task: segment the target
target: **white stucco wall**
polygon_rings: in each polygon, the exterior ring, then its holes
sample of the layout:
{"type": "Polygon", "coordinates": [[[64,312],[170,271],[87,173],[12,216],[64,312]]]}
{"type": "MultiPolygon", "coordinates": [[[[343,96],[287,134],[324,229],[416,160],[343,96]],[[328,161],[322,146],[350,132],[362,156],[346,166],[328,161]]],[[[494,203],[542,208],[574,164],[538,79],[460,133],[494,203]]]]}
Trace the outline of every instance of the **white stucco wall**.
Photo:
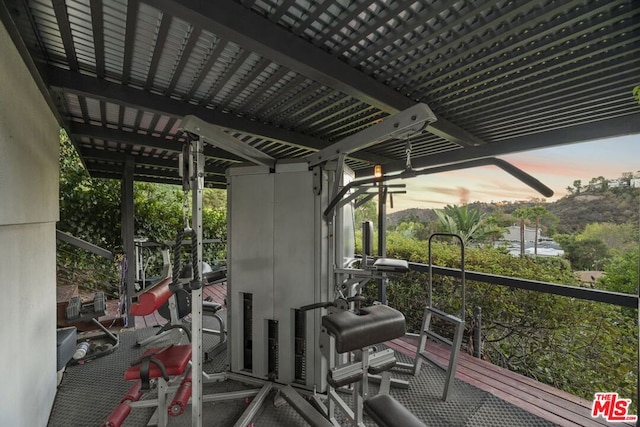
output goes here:
{"type": "Polygon", "coordinates": [[[56,391],[56,333],[55,224],[58,219],[59,147],[58,124],[18,53],[4,26],[0,24],[0,286],[0,407],[0,426],[46,426],[56,391]]]}

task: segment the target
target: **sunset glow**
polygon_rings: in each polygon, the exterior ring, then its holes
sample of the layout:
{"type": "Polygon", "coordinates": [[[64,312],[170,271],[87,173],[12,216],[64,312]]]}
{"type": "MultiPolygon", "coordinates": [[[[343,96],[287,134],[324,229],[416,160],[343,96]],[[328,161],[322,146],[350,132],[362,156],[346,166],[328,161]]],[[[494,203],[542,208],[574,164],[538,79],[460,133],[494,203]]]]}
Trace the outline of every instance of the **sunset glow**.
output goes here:
{"type": "MultiPolygon", "coordinates": [[[[568,186],[572,186],[575,180],[581,180],[583,185],[588,183],[591,178],[602,176],[608,179],[619,178],[623,172],[640,172],[640,134],[588,142],[513,154],[500,157],[535,177],[554,191],[554,196],[545,200],[554,201],[566,195],[568,186]]],[[[407,194],[394,196],[394,211],[412,208],[440,208],[448,204],[462,204],[476,201],[487,202],[512,201],[527,200],[544,197],[497,167],[487,166],[477,168],[417,177],[406,181],[407,194]]]]}

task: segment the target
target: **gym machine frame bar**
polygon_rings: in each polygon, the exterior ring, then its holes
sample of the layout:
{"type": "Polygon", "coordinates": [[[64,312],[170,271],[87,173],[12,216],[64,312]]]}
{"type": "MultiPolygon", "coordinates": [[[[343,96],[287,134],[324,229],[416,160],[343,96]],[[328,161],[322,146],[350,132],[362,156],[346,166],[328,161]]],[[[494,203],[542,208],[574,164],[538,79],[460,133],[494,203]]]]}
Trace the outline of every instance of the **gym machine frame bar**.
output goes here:
{"type": "MultiPolygon", "coordinates": [[[[192,372],[196,373],[192,377],[192,426],[202,426],[202,402],[203,373],[202,332],[203,328],[202,319],[202,285],[192,290],[192,372]]],[[[204,186],[204,165],[203,142],[202,138],[194,139],[190,138],[192,161],[193,168],[189,168],[192,173],[191,179],[192,183],[192,226],[197,237],[197,262],[192,266],[194,279],[202,281],[202,257],[203,253],[202,206],[204,186]]]]}

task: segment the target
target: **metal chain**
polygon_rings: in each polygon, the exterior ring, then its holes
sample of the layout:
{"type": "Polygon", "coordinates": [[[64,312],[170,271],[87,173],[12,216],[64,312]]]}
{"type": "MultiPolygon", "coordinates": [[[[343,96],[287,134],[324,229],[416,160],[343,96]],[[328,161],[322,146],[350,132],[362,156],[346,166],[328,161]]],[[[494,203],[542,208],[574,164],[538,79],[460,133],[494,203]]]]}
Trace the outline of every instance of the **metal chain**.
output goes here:
{"type": "Polygon", "coordinates": [[[412,147],[411,143],[409,139],[407,139],[406,146],[405,145],[406,161],[406,170],[410,170],[412,169],[411,160],[411,155],[412,147]]]}

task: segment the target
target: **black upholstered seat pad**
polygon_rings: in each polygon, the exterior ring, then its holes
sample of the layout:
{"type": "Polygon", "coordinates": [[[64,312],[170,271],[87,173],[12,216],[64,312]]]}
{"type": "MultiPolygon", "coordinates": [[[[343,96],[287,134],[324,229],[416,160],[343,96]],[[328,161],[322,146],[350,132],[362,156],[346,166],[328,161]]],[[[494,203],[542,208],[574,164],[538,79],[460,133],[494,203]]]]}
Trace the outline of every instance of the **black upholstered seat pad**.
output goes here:
{"type": "Polygon", "coordinates": [[[396,259],[388,258],[378,258],[373,265],[378,271],[397,272],[408,272],[409,270],[408,262],[405,260],[396,259]]]}
{"type": "Polygon", "coordinates": [[[405,320],[402,313],[385,305],[377,305],[361,309],[359,314],[348,311],[344,311],[327,315],[322,318],[322,324],[335,339],[337,352],[342,353],[355,350],[404,336],[405,332],[405,320]]]}

